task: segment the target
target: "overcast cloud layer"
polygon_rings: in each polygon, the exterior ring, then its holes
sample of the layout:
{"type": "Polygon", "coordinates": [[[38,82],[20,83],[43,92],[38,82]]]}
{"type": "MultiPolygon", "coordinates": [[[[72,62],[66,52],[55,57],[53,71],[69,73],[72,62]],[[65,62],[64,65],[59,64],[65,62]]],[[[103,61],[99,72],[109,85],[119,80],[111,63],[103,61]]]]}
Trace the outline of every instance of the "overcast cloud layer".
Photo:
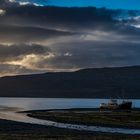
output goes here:
{"type": "Polygon", "coordinates": [[[50,71],[71,71],[83,68],[94,67],[110,67],[134,65],[140,65],[140,12],[138,11],[110,10],[103,8],[88,7],[84,8],[74,8],[50,7],[40,6],[34,3],[28,3],[30,2],[22,3],[18,3],[13,0],[1,0],[0,3],[0,76],[9,75],[21,74],[38,73],[50,71]]]}

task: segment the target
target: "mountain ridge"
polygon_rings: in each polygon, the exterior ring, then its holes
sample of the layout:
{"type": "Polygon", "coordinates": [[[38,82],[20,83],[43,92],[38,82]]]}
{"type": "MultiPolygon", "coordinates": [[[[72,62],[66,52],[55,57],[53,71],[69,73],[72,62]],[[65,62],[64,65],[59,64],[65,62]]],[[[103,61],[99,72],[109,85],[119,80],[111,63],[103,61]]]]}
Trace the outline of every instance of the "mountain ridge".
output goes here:
{"type": "Polygon", "coordinates": [[[104,68],[92,68],[84,69],[73,72],[51,72],[42,74],[24,75],[0,77],[0,96],[3,97],[36,97],[59,98],[108,98],[112,97],[113,98],[123,97],[128,98],[140,98],[140,66],[130,66],[132,67],[104,68]],[[125,91],[122,96],[122,89],[125,91]]]}

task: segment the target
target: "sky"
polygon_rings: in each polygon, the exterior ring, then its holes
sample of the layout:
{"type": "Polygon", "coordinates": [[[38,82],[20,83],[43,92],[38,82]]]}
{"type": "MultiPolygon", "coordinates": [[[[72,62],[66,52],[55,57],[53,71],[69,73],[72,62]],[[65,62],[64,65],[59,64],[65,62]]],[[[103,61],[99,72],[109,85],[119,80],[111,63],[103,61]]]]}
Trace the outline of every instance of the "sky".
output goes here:
{"type": "Polygon", "coordinates": [[[31,0],[27,1],[4,0],[0,0],[0,76],[29,74],[59,71],[73,71],[86,68],[120,67],[127,66],[140,65],[140,38],[140,11],[136,11],[139,0],[135,5],[136,0],[131,4],[129,0],[117,0],[117,4],[114,0],[90,0],[90,4],[88,0],[85,1],[81,0],[49,0],[45,1],[31,0]],[[99,8],[99,3],[101,6],[108,6],[105,8],[99,8]],[[55,5],[55,7],[48,7],[48,5],[55,5]],[[118,10],[115,8],[122,8],[122,10],[118,10]],[[130,8],[135,10],[125,10],[130,8]]]}
{"type": "MultiPolygon", "coordinates": [[[[138,0],[30,0],[30,2],[39,3],[37,4],[46,5],[52,5],[59,6],[70,7],[72,6],[77,7],[75,6],[84,7],[89,6],[102,7],[106,7],[112,9],[132,9],[134,10],[139,9],[140,11],[140,1],[138,0]]],[[[24,0],[22,1],[26,1],[28,0],[24,0]]]]}

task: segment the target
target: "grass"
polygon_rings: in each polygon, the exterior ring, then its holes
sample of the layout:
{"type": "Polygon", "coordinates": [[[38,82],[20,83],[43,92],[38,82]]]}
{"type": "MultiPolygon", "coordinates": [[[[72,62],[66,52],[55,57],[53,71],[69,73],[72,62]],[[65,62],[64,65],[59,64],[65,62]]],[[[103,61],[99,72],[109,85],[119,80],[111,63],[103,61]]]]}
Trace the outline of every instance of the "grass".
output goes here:
{"type": "Polygon", "coordinates": [[[28,114],[28,116],[37,118],[41,119],[48,120],[56,121],[66,123],[82,124],[91,125],[103,125],[121,127],[129,127],[140,128],[140,113],[139,111],[125,112],[90,112],[86,113],[83,111],[35,111],[33,112],[28,114]]]}

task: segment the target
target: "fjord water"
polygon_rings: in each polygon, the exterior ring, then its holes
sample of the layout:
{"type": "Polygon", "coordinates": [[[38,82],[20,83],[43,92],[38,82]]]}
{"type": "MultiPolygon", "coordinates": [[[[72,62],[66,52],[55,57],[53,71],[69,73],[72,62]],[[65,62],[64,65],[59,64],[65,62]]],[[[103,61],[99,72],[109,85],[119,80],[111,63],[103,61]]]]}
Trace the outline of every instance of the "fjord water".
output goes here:
{"type": "MultiPolygon", "coordinates": [[[[77,99],[57,98],[0,98],[0,106],[20,108],[22,110],[31,110],[48,109],[59,109],[76,108],[98,108],[101,102],[102,103],[106,103],[110,100],[108,99],[77,99]]],[[[132,100],[133,104],[133,107],[140,108],[140,100],[136,99],[134,99],[132,100]]],[[[120,101],[122,100],[117,100],[120,101]]]]}
{"type": "MultiPolygon", "coordinates": [[[[101,132],[117,133],[126,134],[140,134],[140,129],[139,129],[118,128],[109,127],[95,126],[79,125],[73,124],[61,123],[48,120],[43,120],[32,118],[27,116],[26,113],[17,113],[17,111],[31,110],[48,109],[58,109],[77,108],[94,108],[98,107],[101,102],[108,102],[108,99],[66,99],[46,98],[0,98],[0,119],[4,119],[9,120],[20,122],[35,124],[50,126],[54,126],[54,127],[71,129],[78,130],[86,131],[101,132]]],[[[139,105],[140,100],[132,100],[135,107],[140,107],[140,103],[139,105]]]]}

